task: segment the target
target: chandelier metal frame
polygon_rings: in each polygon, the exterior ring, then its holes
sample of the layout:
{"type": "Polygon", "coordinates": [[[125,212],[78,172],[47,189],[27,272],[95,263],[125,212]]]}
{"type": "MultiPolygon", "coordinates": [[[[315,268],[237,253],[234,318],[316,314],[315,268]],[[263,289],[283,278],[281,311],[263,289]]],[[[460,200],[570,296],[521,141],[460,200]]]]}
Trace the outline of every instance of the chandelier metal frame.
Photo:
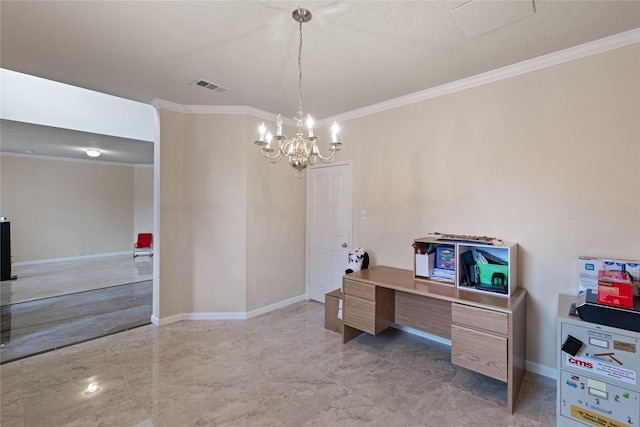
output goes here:
{"type": "Polygon", "coordinates": [[[329,143],[329,154],[325,156],[321,154],[316,144],[317,136],[313,136],[313,120],[310,115],[304,116],[302,105],[302,46],[303,42],[302,31],[302,24],[311,20],[313,14],[308,10],[301,7],[292,12],[293,19],[299,23],[298,69],[299,73],[298,86],[298,112],[293,118],[297,124],[297,131],[295,137],[289,139],[286,135],[282,135],[282,117],[279,113],[276,120],[276,133],[274,137],[269,130],[268,132],[263,122],[259,129],[260,139],[254,142],[260,147],[261,154],[272,163],[278,163],[282,158],[287,157],[290,165],[297,170],[297,177],[302,179],[304,169],[316,163],[318,159],[325,164],[333,161],[341,143],[337,141],[338,126],[335,122],[332,127],[332,139],[329,143]],[[303,129],[305,121],[308,129],[308,136],[304,136],[303,129]],[[277,147],[272,146],[277,142],[277,147]]]}

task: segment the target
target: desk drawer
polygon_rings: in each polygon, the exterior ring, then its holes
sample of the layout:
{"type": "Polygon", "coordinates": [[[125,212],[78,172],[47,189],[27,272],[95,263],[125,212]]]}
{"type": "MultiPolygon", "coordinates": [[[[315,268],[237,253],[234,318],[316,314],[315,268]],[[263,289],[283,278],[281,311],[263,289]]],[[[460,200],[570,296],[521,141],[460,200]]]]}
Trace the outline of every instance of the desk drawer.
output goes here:
{"type": "Polygon", "coordinates": [[[345,293],[344,298],[344,324],[362,331],[375,335],[376,333],[376,303],[373,301],[369,301],[362,298],[356,297],[345,293]]]}
{"type": "Polygon", "coordinates": [[[349,280],[344,278],[344,293],[373,301],[375,301],[376,291],[375,285],[367,284],[349,280]]]}
{"type": "Polygon", "coordinates": [[[494,378],[500,381],[507,382],[508,378],[507,353],[507,338],[492,335],[478,331],[452,325],[451,362],[454,364],[494,378]]]}
{"type": "Polygon", "coordinates": [[[462,326],[468,326],[475,329],[480,329],[504,335],[508,335],[508,315],[505,313],[464,305],[462,304],[452,303],[452,323],[462,326]]]}

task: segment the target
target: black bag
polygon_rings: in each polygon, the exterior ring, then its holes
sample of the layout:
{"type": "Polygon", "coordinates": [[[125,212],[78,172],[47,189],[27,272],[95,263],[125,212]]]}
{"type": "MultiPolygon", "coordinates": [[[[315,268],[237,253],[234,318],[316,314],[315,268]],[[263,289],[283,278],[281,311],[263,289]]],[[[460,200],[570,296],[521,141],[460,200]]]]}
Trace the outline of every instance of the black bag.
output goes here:
{"type": "Polygon", "coordinates": [[[472,251],[469,251],[462,253],[461,258],[462,263],[461,280],[469,286],[473,286],[477,284],[477,273],[476,264],[473,255],[472,251]]]}

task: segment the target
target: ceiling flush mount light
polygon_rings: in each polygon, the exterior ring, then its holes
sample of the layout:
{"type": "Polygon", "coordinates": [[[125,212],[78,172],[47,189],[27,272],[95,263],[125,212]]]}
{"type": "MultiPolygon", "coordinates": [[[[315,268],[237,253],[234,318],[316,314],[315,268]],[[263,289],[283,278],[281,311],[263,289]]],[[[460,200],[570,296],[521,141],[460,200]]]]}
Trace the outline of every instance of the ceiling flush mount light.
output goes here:
{"type": "Polygon", "coordinates": [[[290,165],[297,170],[297,178],[302,178],[304,169],[310,165],[314,165],[318,159],[325,163],[329,163],[333,161],[341,143],[337,141],[337,134],[339,129],[336,122],[332,127],[332,139],[329,143],[329,153],[326,157],[322,155],[316,144],[317,137],[313,135],[313,120],[310,115],[305,116],[302,109],[302,24],[311,20],[311,12],[302,8],[293,11],[292,16],[295,21],[299,22],[299,38],[298,67],[299,71],[298,92],[298,114],[293,118],[297,124],[297,131],[296,136],[290,139],[282,134],[282,116],[278,114],[276,122],[276,136],[267,130],[263,122],[259,128],[259,139],[254,143],[260,147],[262,155],[273,163],[279,162],[283,157],[287,157],[290,165]],[[308,136],[304,135],[303,128],[306,123],[308,131],[308,136]]]}
{"type": "Polygon", "coordinates": [[[86,153],[89,157],[99,157],[101,154],[100,150],[94,149],[88,149],[87,148],[86,153]]]}

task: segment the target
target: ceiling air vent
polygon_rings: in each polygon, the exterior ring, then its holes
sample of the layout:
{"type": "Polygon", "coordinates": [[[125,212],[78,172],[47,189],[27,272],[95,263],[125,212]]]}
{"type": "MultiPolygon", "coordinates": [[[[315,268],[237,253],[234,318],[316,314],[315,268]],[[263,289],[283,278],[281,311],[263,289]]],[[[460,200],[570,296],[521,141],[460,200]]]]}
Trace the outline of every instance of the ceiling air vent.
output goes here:
{"type": "Polygon", "coordinates": [[[202,87],[216,92],[219,93],[224,93],[229,90],[229,89],[211,82],[207,81],[203,79],[195,80],[192,84],[196,86],[202,87]]]}

